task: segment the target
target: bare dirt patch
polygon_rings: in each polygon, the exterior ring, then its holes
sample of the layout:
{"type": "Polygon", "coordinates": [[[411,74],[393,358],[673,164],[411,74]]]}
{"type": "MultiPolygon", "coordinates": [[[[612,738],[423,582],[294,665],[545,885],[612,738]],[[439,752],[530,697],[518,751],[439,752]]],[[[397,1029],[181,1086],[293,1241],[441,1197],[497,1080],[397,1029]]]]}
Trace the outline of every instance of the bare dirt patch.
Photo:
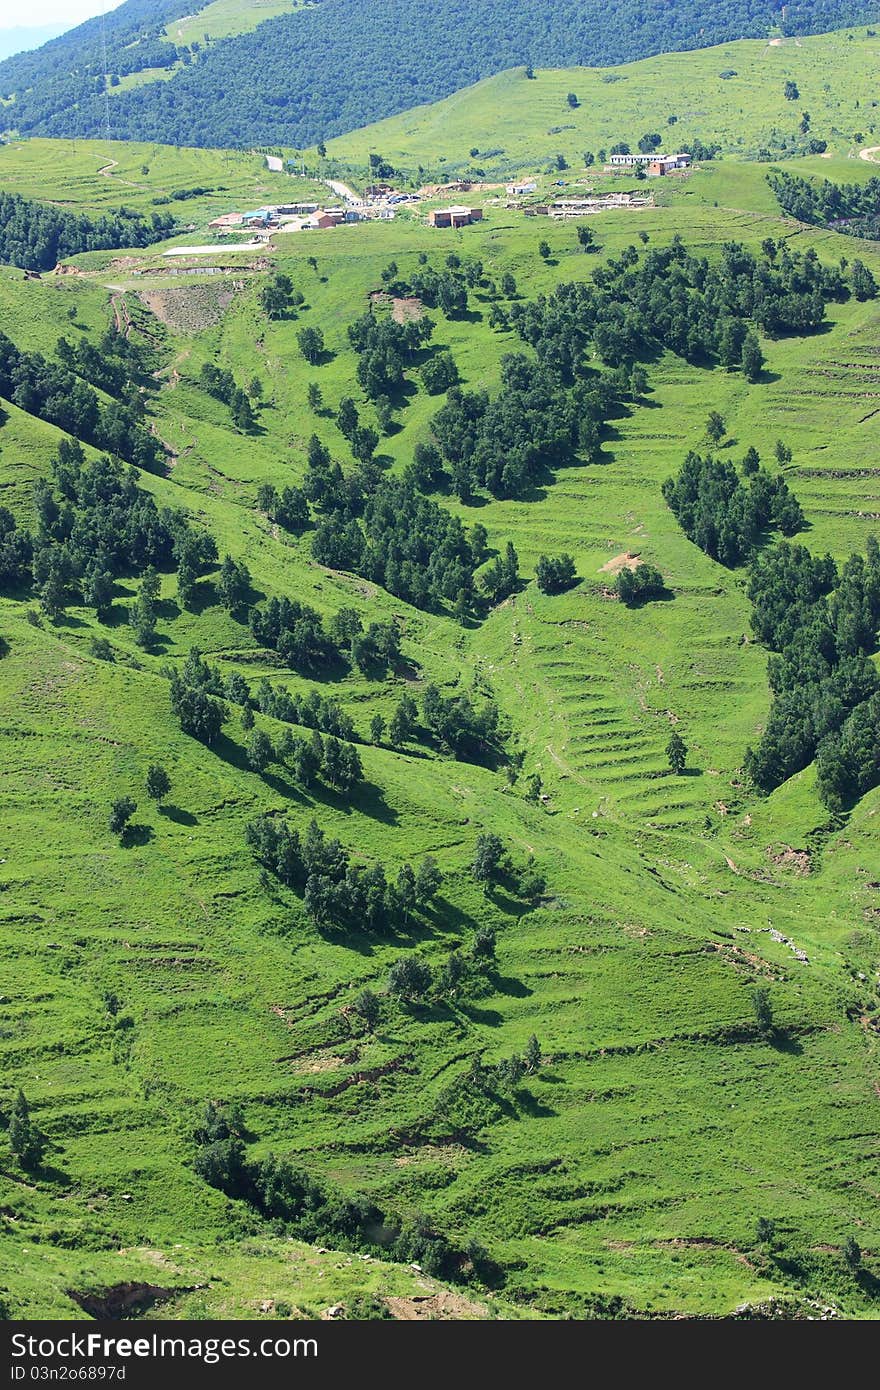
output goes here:
{"type": "Polygon", "coordinates": [[[600,573],[618,574],[624,568],[634,571],[643,562],[638,554],[625,551],[615,556],[600,568],[600,573]]]}
{"type": "Polygon", "coordinates": [[[432,1295],[405,1297],[387,1297],[385,1301],[394,1318],[400,1320],[456,1320],[481,1319],[486,1316],[486,1310],[484,1306],[449,1291],[441,1291],[432,1295]]]}
{"type": "Polygon", "coordinates": [[[411,321],[418,321],[423,317],[424,307],[422,301],[414,296],[406,297],[394,296],[384,291],[375,291],[369,295],[371,305],[377,309],[386,310],[390,309],[393,320],[401,324],[411,321]]]}
{"type": "Polygon", "coordinates": [[[220,324],[239,288],[239,284],[207,285],[202,284],[158,290],[143,290],[139,292],[139,299],[160,321],[178,332],[194,334],[220,324]]]}
{"type": "Polygon", "coordinates": [[[333,1055],[317,1055],[313,1057],[296,1059],[290,1062],[290,1069],[297,1074],[316,1074],[338,1070],[346,1065],[343,1058],[333,1055]]]}
{"type": "Polygon", "coordinates": [[[140,1283],[121,1283],[99,1291],[67,1290],[69,1297],[88,1315],[97,1319],[119,1320],[137,1317],[154,1306],[168,1302],[200,1286],[190,1286],[178,1288],[169,1288],[140,1283]]]}
{"type": "Polygon", "coordinates": [[[403,323],[420,320],[424,313],[422,301],[416,297],[403,297],[394,299],[392,310],[392,317],[396,323],[403,323]]]}
{"type": "Polygon", "coordinates": [[[768,848],[768,856],[776,867],[790,869],[800,875],[808,875],[811,871],[811,856],[807,850],[797,850],[789,845],[782,845],[776,849],[768,848]]]}

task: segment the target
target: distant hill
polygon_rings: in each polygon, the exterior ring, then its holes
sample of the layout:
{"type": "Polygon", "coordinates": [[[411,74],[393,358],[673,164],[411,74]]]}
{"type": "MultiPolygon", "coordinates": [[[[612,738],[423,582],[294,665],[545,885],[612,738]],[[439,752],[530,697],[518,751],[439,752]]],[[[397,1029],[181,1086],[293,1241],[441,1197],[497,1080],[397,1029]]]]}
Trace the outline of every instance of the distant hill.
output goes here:
{"type": "Polygon", "coordinates": [[[872,106],[880,57],[880,35],[861,28],[772,43],[746,40],[689,53],[670,53],[611,68],[539,69],[533,81],[525,80],[522,68],[502,72],[436,103],[424,105],[328,141],[328,159],[366,173],[370,152],[378,152],[395,169],[424,180],[503,178],[519,173],[582,168],[587,152],[601,165],[604,148],[623,140],[636,150],[640,138],[655,132],[662,152],[718,144],[723,155],[769,160],[829,152],[843,155],[879,139],[872,106]],[[798,87],[799,100],[789,100],[784,92],[789,81],[798,87]],[[807,130],[803,128],[803,110],[810,112],[807,130]]]}
{"type": "MultiPolygon", "coordinates": [[[[460,0],[321,0],[293,13],[267,19],[249,33],[236,33],[236,0],[222,0],[226,38],[206,43],[193,37],[178,45],[163,33],[192,35],[199,26],[180,26],[181,0],[129,0],[106,19],[106,55],[101,20],[93,20],[38,51],[0,63],[0,95],[15,99],[5,115],[10,127],[23,134],[94,136],[105,132],[107,81],[113,94],[110,115],[113,136],[200,145],[309,144],[443,97],[494,73],[518,66],[611,65],[659,53],[700,48],[744,37],[762,38],[773,32],[806,34],[873,20],[880,14],[876,0],[803,0],[781,7],[773,0],[704,0],[696,7],[673,0],[623,0],[612,8],[592,0],[460,0]]],[[[253,26],[255,6],[241,0],[239,29],[253,26]]],[[[188,5],[197,14],[218,7],[214,5],[188,5]]]]}

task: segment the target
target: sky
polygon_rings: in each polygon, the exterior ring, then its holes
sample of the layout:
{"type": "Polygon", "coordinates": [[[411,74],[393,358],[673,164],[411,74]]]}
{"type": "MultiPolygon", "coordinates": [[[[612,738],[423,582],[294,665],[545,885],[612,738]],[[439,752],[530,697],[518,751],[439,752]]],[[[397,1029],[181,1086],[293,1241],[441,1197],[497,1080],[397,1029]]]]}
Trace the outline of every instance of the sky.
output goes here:
{"type": "MultiPolygon", "coordinates": [[[[18,0],[0,0],[0,30],[26,26],[61,25],[72,27],[103,12],[105,7],[103,0],[30,0],[21,4],[18,0]]],[[[123,0],[106,0],[106,11],[117,8],[123,0]]]]}

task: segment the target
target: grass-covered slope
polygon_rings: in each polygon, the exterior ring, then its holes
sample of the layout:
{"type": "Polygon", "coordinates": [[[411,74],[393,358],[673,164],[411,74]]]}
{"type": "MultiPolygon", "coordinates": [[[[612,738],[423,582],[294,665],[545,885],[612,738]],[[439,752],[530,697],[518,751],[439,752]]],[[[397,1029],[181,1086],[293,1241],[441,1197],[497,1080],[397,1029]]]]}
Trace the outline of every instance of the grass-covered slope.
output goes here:
{"type": "Polygon", "coordinates": [[[101,25],[95,20],[47,46],[44,55],[10,60],[0,67],[0,93],[9,101],[5,121],[21,134],[100,136],[106,129],[105,78],[112,84],[112,131],[117,137],[205,145],[279,144],[306,145],[449,94],[480,79],[518,65],[614,64],[661,52],[695,49],[744,37],[765,38],[776,32],[804,35],[875,18],[875,7],[860,0],[800,0],[781,9],[769,0],[706,1],[700,9],[660,0],[607,7],[574,0],[536,0],[525,7],[519,0],[439,0],[427,6],[420,0],[323,0],[286,14],[267,6],[269,17],[252,30],[255,7],[223,5],[218,28],[232,37],[206,43],[200,15],[220,8],[202,4],[177,37],[169,3],[146,8],[140,0],[129,0],[108,20],[109,50],[105,61],[101,25]]]}
{"type": "Polygon", "coordinates": [[[696,141],[719,145],[726,155],[781,158],[806,150],[810,138],[824,140],[833,153],[847,153],[872,142],[878,123],[874,92],[880,44],[877,34],[864,28],[793,39],[735,42],[687,53],[670,52],[611,69],[589,67],[540,70],[529,80],[521,68],[499,74],[432,105],[423,106],[327,142],[330,157],[365,166],[370,152],[378,150],[393,165],[412,172],[421,166],[435,177],[497,176],[551,166],[560,154],[574,170],[582,168],[585,150],[595,155],[625,140],[634,151],[641,136],[655,132],[662,137],[661,151],[673,152],[696,141]],[[799,97],[788,100],[784,88],[793,81],[799,97]],[[809,113],[809,132],[800,130],[804,111],[809,113]]]}
{"type": "MultiPolygon", "coordinates": [[[[350,451],[332,416],[344,394],[371,420],[347,334],[392,257],[404,276],[453,252],[482,259],[487,280],[512,272],[525,299],[591,274],[644,231],[655,246],[676,236],[714,259],[725,242],[782,238],[835,264],[852,242],[779,219],[759,168],[729,164],[696,175],[653,210],[595,218],[599,257],[582,254],[574,230],[490,205],[484,224],[450,236],[407,220],[279,240],[274,259],[305,296],[295,320],[268,322],[248,281],[213,328],[164,338],[161,388],[151,395],[151,422],[175,454],[166,476],[138,479],[161,502],[184,507],[251,571],[254,590],[400,622],[406,663],[383,682],[345,669],[318,683],[283,669],[219,603],[209,575],[190,609],[177,604],[173,576],[164,577],[157,650],[140,651],[124,618],[137,585],[121,580],[109,623],[82,607],[32,625],[26,596],[0,598],[5,793],[0,818],[0,960],[5,1108],[20,1085],[52,1145],[44,1172],[24,1174],[0,1138],[5,1252],[3,1296],[13,1312],[79,1314],[63,1291],[137,1281],[202,1286],[164,1310],[255,1312],[265,1300],[313,1311],[359,1287],[361,1262],[294,1275],[257,1215],[196,1177],[193,1132],[208,1098],[241,1103],[252,1158],[284,1153],[315,1175],[405,1218],[419,1211],[455,1241],[478,1240],[504,1269],[503,1314],[719,1314],[773,1297],[829,1302],[849,1316],[875,1317],[880,1233],[877,1223],[877,791],[838,821],[818,802],[811,768],[763,800],[746,793],[738,770],[768,715],[766,653],[751,639],[743,572],[724,570],[686,540],[659,491],[689,447],[704,449],[709,406],[723,413],[732,458],[754,443],[766,461],[781,436],[794,452],[785,475],[807,513],[806,545],[843,559],[877,527],[872,423],[878,341],[875,303],[830,303],[827,332],[763,342],[768,367],[757,384],[662,353],[650,363],[648,403],[619,414],[596,463],[559,469],[526,500],[439,503],[487,529],[490,548],[516,543],[524,587],[478,623],[413,609],[370,583],[311,561],[311,532],[292,537],[254,508],[259,485],[300,483],[313,431],[350,468],[350,451]],[[167,673],[195,643],[223,670],[332,695],[367,740],[370,719],[428,684],[495,695],[512,749],[525,753],[520,780],[424,746],[361,745],[366,782],[351,798],[296,787],[283,767],[250,771],[237,716],[213,750],[182,734],[169,708],[167,673]],[[445,875],[439,901],[395,934],[319,932],[294,893],[266,883],[244,842],[245,822],[269,809],[303,830],[312,816],[354,853],[389,870],[430,853],[445,875]],[[384,993],[390,965],[413,949],[438,969],[484,925],[497,931],[497,966],[485,995],[402,1009],[384,993]],[[531,854],[547,885],[537,903],[478,887],[468,867],[480,832],[498,833],[521,864],[531,854]],[[481,1053],[488,1064],[522,1050],[536,1033],[544,1061],[517,1089],[467,1103],[449,1092],[481,1053]],[[258,431],[243,436],[198,382],[206,360],[264,384],[258,431]],[[605,564],[627,550],[659,566],[668,599],[630,611],[611,597],[605,564]],[[563,596],[542,595],[532,580],[540,553],[572,552],[581,582],[563,596]],[[109,802],[127,794],[139,803],[129,844],[108,831],[109,802]],[[381,1021],[367,1034],[347,1009],[363,986],[381,996],[381,1021]],[[754,1029],[752,989],[767,987],[779,1031],[767,1042],[754,1029]],[[686,734],[690,773],[673,777],[663,753],[673,725],[686,734]],[[151,762],[167,766],[173,790],[157,810],[144,793],[151,762]],[[321,327],[327,353],[311,368],[296,346],[303,326],[321,327]],[[855,1273],[841,1253],[851,1235],[865,1252],[855,1273]],[[525,799],[532,773],[542,774],[546,802],[525,799]],[[109,640],[116,661],[95,658],[92,638],[109,640]],[[326,407],[309,409],[308,383],[319,383],[326,407]],[[774,1241],[757,1239],[759,1217],[775,1222],[774,1241]]],[[[88,258],[85,275],[32,282],[0,270],[0,311],[20,347],[52,354],[61,328],[95,339],[111,320],[110,296],[158,293],[165,283],[88,258]]],[[[7,401],[0,436],[0,499],[26,522],[59,434],[7,401]]],[[[437,318],[434,346],[451,349],[466,387],[494,390],[515,336],[489,328],[490,292],[474,290],[466,318],[437,318]]],[[[440,403],[413,378],[378,449],[391,472],[408,463],[440,403]]],[[[366,1263],[364,1286],[379,1293],[413,1292],[406,1272],[366,1263]]],[[[277,738],[283,726],[258,713],[257,726],[277,738]]],[[[880,255],[858,246],[877,273],[880,255]]]]}

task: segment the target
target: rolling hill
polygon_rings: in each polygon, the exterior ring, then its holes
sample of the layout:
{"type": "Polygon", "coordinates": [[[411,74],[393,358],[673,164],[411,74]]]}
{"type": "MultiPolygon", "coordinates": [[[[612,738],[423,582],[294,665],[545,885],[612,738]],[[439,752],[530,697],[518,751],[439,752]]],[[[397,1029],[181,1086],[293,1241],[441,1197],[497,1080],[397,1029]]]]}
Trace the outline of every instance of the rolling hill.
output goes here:
{"type": "Polygon", "coordinates": [[[21,135],[98,136],[110,129],[116,137],[202,145],[310,144],[451,93],[494,73],[520,65],[555,66],[614,64],[663,51],[694,49],[736,38],[783,32],[803,35],[873,18],[877,8],[857,0],[800,0],[781,9],[770,0],[742,0],[735,6],[707,0],[698,11],[662,0],[614,8],[572,0],[540,0],[525,7],[517,0],[442,0],[428,5],[419,0],[324,0],[286,14],[266,6],[267,18],[252,28],[262,9],[228,0],[199,8],[183,25],[177,4],[128,0],[103,23],[95,19],[32,54],[0,63],[0,85],[9,129],[21,135]]]}
{"type": "Polygon", "coordinates": [[[752,160],[785,159],[808,153],[811,140],[822,140],[829,154],[848,155],[880,138],[874,79],[880,59],[880,36],[861,29],[770,42],[747,40],[687,53],[669,53],[612,68],[541,69],[528,81],[521,69],[500,73],[439,102],[417,108],[326,142],[329,160],[365,171],[370,152],[376,152],[411,179],[502,178],[527,170],[551,172],[560,156],[572,171],[581,170],[587,150],[601,166],[600,152],[624,140],[634,149],[647,132],[658,132],[663,152],[699,143],[720,146],[721,156],[752,160]],[[785,96],[786,82],[794,83],[799,96],[792,100],[785,96]],[[801,129],[805,109],[808,113],[808,130],[801,129]]]}
{"type": "MultiPolygon", "coordinates": [[[[313,1316],[337,1301],[364,1317],[383,1299],[429,1297],[456,1316],[550,1317],[783,1315],[878,1316],[878,787],[834,813],[820,798],[813,761],[762,797],[742,773],[772,706],[767,651],[754,632],[746,566],[724,566],[687,538],[661,491],[691,449],[707,453],[709,409],[724,417],[717,455],[740,467],[750,445],[804,508],[795,541],[842,564],[876,532],[877,301],[840,291],[816,327],[759,334],[766,363],[757,380],[694,351],[641,344],[642,390],[618,383],[598,440],[536,470],[529,487],[457,493],[451,464],[421,476],[421,514],[459,519],[481,557],[471,607],[454,591],[429,604],[401,596],[403,574],[315,558],[332,510],[319,489],[323,450],[368,491],[390,486],[439,436],[436,415],[451,399],[425,368],[450,353],[464,391],[500,396],[514,353],[533,361],[539,348],[516,330],[559,287],[595,286],[677,246],[711,265],[807,255],[830,272],[859,255],[880,279],[878,246],[783,218],[760,165],[725,157],[658,191],[655,206],[592,216],[596,251],[584,252],[574,224],[527,216],[488,190],[483,222],[453,233],[428,227],[423,209],[351,227],[276,236],[268,248],[165,257],[166,246],[91,252],[39,280],[0,268],[0,319],[16,350],[97,374],[89,346],[136,372],[136,396],[110,373],[93,389],[108,430],[124,408],[160,447],[161,465],[134,470],[136,488],[217,542],[187,587],[176,556],[160,563],[153,640],[138,640],[143,564],[119,567],[99,607],[50,567],[0,593],[4,790],[0,821],[0,959],[2,1090],[0,1295],[12,1315],[74,1316],[124,1284],[162,1285],[164,1316],[313,1316]],[[312,820],[362,868],[400,884],[402,867],[431,855],[443,876],[438,895],[383,926],[340,923],[256,856],[247,829],[266,815],[306,836],[312,820]],[[397,628],[400,658],[360,665],[351,646],[315,669],[286,662],[246,615],[284,595],[325,619],[397,628]],[[274,1155],[334,1194],[335,1238],[304,1227],[297,1204],[268,1220],[253,1190],[210,1167],[239,1140],[251,1173],[274,1155]],[[434,330],[381,404],[349,328],[368,311],[376,322],[433,320],[434,330]],[[365,775],[349,790],[297,773],[284,736],[311,738],[325,702],[338,705],[365,775]],[[172,706],[173,682],[195,646],[223,678],[228,719],[211,744],[187,734],[172,706]],[[492,747],[453,746],[423,724],[432,686],[446,699],[498,706],[492,747]],[[9,1122],[19,1087],[48,1146],[35,1171],[19,1164],[9,1122]],[[663,594],[630,608],[616,597],[615,573],[636,560],[660,569],[663,594]],[[467,276],[465,301],[444,313],[410,288],[427,271],[467,276]],[[473,872],[479,836],[499,835],[512,868],[487,882],[473,872]],[[241,1109],[221,1152],[199,1139],[208,1102],[241,1109]],[[571,554],[578,582],[559,594],[536,583],[542,555],[571,554]],[[491,602],[479,580],[514,543],[520,580],[491,602]],[[432,972],[428,997],[396,995],[392,973],[411,956],[432,972]],[[250,573],[244,608],[224,602],[219,560],[227,554],[250,573]],[[290,525],[265,487],[309,489],[308,522],[290,525]],[[365,1244],[355,1218],[364,1205],[410,1245],[365,1244]],[[238,426],[210,371],[227,373],[252,403],[238,426]],[[288,274],[297,297],[273,316],[263,293],[277,272],[288,274]],[[345,397],[376,436],[372,469],[363,437],[341,428],[345,397]],[[295,719],[259,695],[262,679],[306,702],[295,719]],[[672,731],[684,734],[688,766],[678,776],[666,756],[672,731]],[[390,736],[403,697],[416,701],[415,728],[390,736]],[[154,800],[145,785],[152,764],[166,768],[172,788],[154,800]],[[128,835],[110,829],[111,806],[135,801],[128,835]],[[320,330],[324,347],[305,359],[304,330],[320,330]],[[773,1027],[755,1014],[765,990],[773,1027]]],[[[32,139],[0,148],[2,187],[92,214],[123,204],[142,212],[189,190],[176,247],[211,245],[207,223],[222,210],[318,192],[240,152],[32,139]]],[[[746,96],[710,78],[728,53],[696,56],[710,124],[683,111],[675,58],[659,61],[631,139],[678,107],[688,135],[736,130],[737,99],[754,113],[754,139],[773,121],[790,62],[818,123],[836,119],[817,72],[841,49],[857,75],[870,66],[871,42],[842,37],[768,55],[736,46],[746,96]]],[[[20,382],[0,404],[0,501],[23,527],[71,537],[76,477],[51,467],[65,434],[20,382]],[[51,476],[60,488],[54,510],[39,482],[51,476]]],[[[525,168],[558,148],[544,132],[570,76],[538,72],[533,116],[506,75],[494,90],[512,93],[490,138],[525,168]]],[[[461,130],[420,109],[373,138],[400,163],[456,161],[487,90],[466,92],[461,130]]],[[[583,74],[577,141],[610,142],[627,118],[615,85],[583,74]]],[[[814,156],[786,163],[801,175],[870,175],[867,162],[814,156]]],[[[581,386],[616,371],[591,342],[581,386]]],[[[848,127],[859,88],[840,95],[840,130],[848,127]]],[[[359,137],[329,152],[359,163],[359,137]]]]}

